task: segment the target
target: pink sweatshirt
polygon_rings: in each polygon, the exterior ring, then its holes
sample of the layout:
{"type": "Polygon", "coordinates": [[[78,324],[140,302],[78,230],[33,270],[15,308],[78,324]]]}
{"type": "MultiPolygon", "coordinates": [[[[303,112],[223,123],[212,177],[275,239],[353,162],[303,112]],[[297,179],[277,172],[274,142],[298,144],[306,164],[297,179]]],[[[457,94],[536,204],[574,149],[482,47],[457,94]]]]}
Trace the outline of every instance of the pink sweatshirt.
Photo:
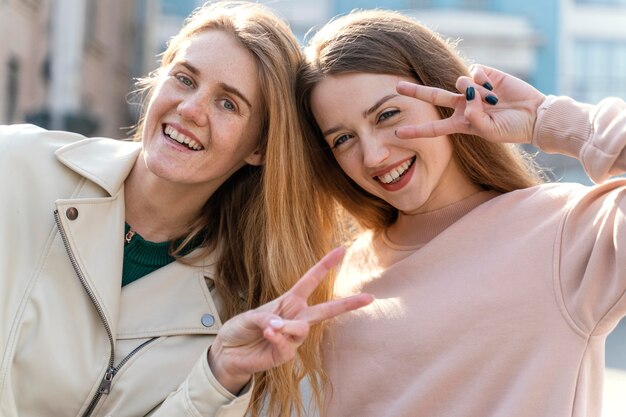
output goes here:
{"type": "MultiPolygon", "coordinates": [[[[349,250],[338,277],[337,290],[340,296],[362,291],[373,294],[377,300],[368,307],[336,318],[323,349],[333,388],[326,415],[333,417],[562,417],[600,417],[606,336],[626,314],[626,180],[616,179],[590,188],[575,184],[548,184],[503,194],[483,191],[452,205],[420,216],[423,243],[412,247],[396,246],[381,234],[363,233],[349,250]]],[[[577,156],[592,179],[599,182],[626,170],[626,104],[619,99],[607,99],[597,106],[583,105],[566,98],[549,97],[539,110],[533,143],[545,151],[577,156]]]]}

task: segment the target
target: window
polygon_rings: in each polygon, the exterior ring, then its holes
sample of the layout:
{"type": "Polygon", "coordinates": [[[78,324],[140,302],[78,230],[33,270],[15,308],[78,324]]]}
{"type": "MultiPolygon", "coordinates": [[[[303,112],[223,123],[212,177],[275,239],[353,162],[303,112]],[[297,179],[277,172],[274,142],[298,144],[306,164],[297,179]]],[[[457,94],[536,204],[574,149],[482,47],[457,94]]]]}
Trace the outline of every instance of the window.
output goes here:
{"type": "Polygon", "coordinates": [[[161,0],[161,12],[166,15],[173,15],[178,16],[184,18],[188,16],[198,5],[204,3],[196,0],[161,0]]]}
{"type": "Polygon", "coordinates": [[[428,8],[432,6],[432,1],[430,0],[410,0],[407,2],[407,6],[409,9],[413,9],[428,8]]]}
{"type": "Polygon", "coordinates": [[[488,8],[489,4],[489,0],[463,0],[462,4],[464,8],[468,9],[479,10],[484,10],[488,8]]]}
{"type": "Polygon", "coordinates": [[[85,11],[86,15],[85,24],[85,33],[86,43],[93,42],[97,41],[98,19],[98,0],[88,0],[85,11]]]}
{"type": "Polygon", "coordinates": [[[22,4],[23,3],[32,8],[35,9],[39,6],[40,6],[41,0],[22,0],[22,4]]]}
{"type": "Polygon", "coordinates": [[[5,116],[7,125],[8,124],[15,122],[17,110],[19,87],[19,63],[16,58],[11,58],[8,62],[7,67],[6,90],[6,101],[5,105],[6,111],[5,116]]]}
{"type": "Polygon", "coordinates": [[[626,42],[606,41],[579,41],[574,46],[573,87],[572,95],[578,100],[592,103],[596,103],[603,98],[610,96],[616,96],[626,99],[626,70],[626,42]]]}
{"type": "Polygon", "coordinates": [[[601,6],[603,5],[610,6],[614,6],[621,5],[626,6],[626,0],[575,0],[575,3],[579,5],[597,5],[601,6]]]}

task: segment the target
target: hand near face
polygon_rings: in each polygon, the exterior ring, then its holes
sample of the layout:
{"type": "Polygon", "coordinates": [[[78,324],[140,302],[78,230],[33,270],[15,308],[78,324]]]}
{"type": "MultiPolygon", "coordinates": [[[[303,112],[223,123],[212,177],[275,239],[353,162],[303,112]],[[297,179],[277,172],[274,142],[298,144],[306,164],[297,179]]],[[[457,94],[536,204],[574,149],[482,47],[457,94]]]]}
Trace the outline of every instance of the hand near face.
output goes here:
{"type": "Polygon", "coordinates": [[[370,294],[360,294],[311,306],[307,302],[308,298],[322,281],[329,270],[339,263],[345,252],[342,248],[337,248],[329,253],[306,273],[291,289],[278,298],[254,310],[248,311],[234,317],[225,323],[211,347],[208,360],[213,373],[220,383],[231,392],[237,394],[251,378],[251,374],[281,365],[294,357],[298,348],[308,335],[310,326],[349,311],[365,306],[374,300],[370,294]]]}
{"type": "Polygon", "coordinates": [[[431,121],[417,125],[403,126],[396,130],[397,137],[404,138],[434,137],[456,133],[462,133],[476,135],[493,142],[522,143],[529,143],[531,140],[538,107],[546,99],[544,95],[526,82],[498,70],[483,65],[473,65],[470,69],[472,77],[461,77],[457,80],[456,87],[460,94],[436,88],[401,81],[396,88],[399,93],[436,105],[454,109],[453,115],[446,119],[431,121]],[[492,90],[486,88],[490,83],[492,90]]]}

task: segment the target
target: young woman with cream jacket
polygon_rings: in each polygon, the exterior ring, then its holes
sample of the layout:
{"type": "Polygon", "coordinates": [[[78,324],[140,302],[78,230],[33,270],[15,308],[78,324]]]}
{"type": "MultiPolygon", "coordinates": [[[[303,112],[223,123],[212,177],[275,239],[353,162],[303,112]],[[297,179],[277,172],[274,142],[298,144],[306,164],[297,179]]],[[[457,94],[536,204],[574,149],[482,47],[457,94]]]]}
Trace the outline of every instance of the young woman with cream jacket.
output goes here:
{"type": "Polygon", "coordinates": [[[149,90],[137,142],[93,138],[21,125],[0,127],[0,324],[0,417],[82,416],[243,416],[249,409],[254,416],[265,403],[272,417],[300,409],[299,382],[306,375],[319,382],[319,321],[370,302],[370,296],[330,301],[330,281],[320,284],[326,272],[341,259],[342,250],[333,251],[307,273],[329,244],[316,226],[316,205],[307,203],[311,214],[297,221],[286,214],[299,169],[282,161],[300,152],[293,91],[296,65],[302,60],[299,45],[287,25],[262,6],[244,2],[211,3],[196,11],[169,44],[159,69],[145,83],[149,90]]]}

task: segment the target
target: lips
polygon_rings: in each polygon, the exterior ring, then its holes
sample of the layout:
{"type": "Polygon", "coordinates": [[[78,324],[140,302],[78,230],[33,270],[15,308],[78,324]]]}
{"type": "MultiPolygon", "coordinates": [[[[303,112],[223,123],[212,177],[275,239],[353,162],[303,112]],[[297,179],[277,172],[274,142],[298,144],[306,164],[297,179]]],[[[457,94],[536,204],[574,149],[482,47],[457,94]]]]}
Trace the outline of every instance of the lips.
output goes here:
{"type": "Polygon", "coordinates": [[[203,150],[205,148],[201,144],[187,136],[170,125],[166,125],[164,130],[164,134],[174,141],[175,141],[187,147],[192,150],[197,151],[203,150]]]}
{"type": "Polygon", "coordinates": [[[376,176],[375,179],[384,184],[392,184],[396,182],[400,181],[401,177],[406,174],[406,173],[411,167],[414,163],[416,159],[415,155],[414,157],[406,161],[383,175],[376,176]]]}

